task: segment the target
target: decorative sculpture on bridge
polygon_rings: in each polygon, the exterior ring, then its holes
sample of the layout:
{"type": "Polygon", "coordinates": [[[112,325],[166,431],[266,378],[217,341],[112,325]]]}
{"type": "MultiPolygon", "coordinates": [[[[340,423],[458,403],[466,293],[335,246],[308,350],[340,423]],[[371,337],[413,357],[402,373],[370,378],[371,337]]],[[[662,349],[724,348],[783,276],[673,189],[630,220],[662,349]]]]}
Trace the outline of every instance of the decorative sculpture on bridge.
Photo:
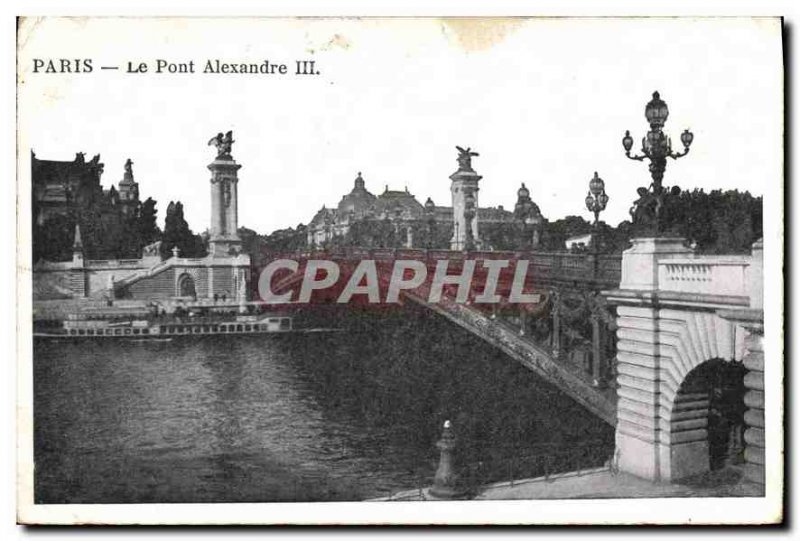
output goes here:
{"type": "Polygon", "coordinates": [[[471,151],[471,146],[465,149],[459,146],[455,146],[459,153],[457,160],[459,167],[459,171],[473,171],[471,164],[471,158],[479,156],[479,153],[471,151]]]}
{"type": "Polygon", "coordinates": [[[223,132],[219,132],[216,136],[209,140],[208,145],[217,147],[217,159],[223,159],[230,160],[232,159],[231,152],[233,141],[232,131],[228,131],[223,137],[223,132]]]}

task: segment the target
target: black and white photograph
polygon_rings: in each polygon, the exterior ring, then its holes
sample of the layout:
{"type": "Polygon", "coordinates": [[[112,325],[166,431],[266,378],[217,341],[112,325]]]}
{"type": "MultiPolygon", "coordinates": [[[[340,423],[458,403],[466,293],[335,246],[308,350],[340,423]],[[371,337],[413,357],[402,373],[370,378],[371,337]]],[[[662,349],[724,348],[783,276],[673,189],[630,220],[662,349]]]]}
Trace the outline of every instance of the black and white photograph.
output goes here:
{"type": "Polygon", "coordinates": [[[24,17],[17,19],[17,521],[23,524],[398,524],[778,524],[784,515],[784,21],[779,17],[402,17],[24,17]]]}

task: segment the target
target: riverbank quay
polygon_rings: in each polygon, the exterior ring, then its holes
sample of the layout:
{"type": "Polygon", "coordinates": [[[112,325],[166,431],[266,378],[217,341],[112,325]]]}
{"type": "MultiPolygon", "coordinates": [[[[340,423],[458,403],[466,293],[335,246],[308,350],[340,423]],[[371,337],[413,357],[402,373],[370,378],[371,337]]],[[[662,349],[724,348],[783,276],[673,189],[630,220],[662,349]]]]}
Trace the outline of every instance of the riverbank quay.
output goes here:
{"type": "MultiPolygon", "coordinates": [[[[687,479],[681,483],[662,483],[649,481],[624,472],[616,472],[608,466],[534,478],[500,482],[485,485],[475,490],[465,499],[476,500],[526,500],[577,499],[674,498],[701,497],[750,497],[760,495],[758,487],[742,480],[742,469],[734,466],[705,475],[687,479]]],[[[437,501],[427,487],[399,492],[388,497],[377,498],[368,501],[437,501]]]]}

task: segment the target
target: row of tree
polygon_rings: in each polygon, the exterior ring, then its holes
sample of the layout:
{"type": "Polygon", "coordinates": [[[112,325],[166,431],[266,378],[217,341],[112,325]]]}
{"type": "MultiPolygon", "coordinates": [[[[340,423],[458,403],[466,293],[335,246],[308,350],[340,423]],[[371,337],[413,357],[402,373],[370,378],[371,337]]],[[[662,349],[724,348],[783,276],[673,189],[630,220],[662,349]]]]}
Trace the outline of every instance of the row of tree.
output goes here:
{"type": "MultiPolygon", "coordinates": [[[[67,260],[71,258],[75,224],[80,223],[85,257],[95,259],[123,259],[140,257],[143,247],[160,240],[161,257],[168,258],[176,245],[182,257],[204,257],[207,253],[208,236],[195,234],[185,219],[183,205],[180,201],[168,203],[163,233],[157,224],[157,203],[151,197],[134,207],[132,212],[123,212],[100,205],[75,210],[64,215],[52,215],[43,223],[34,225],[33,237],[34,260],[67,260]]],[[[702,190],[694,190],[667,197],[661,212],[662,229],[694,243],[700,253],[747,253],[754,241],[762,236],[763,200],[746,192],[715,190],[707,193],[702,190]]],[[[390,220],[376,221],[356,221],[345,235],[332,235],[323,243],[326,248],[346,246],[399,248],[405,246],[410,232],[414,247],[449,249],[452,233],[449,224],[418,222],[398,227],[390,220]]],[[[248,228],[239,228],[244,252],[250,254],[255,264],[272,254],[297,252],[308,248],[307,227],[301,224],[294,228],[281,229],[264,236],[248,228]]],[[[579,216],[569,216],[553,221],[543,219],[538,231],[538,249],[548,251],[564,251],[568,238],[594,232],[593,224],[579,216]]],[[[498,250],[515,250],[531,246],[533,231],[515,223],[481,223],[481,238],[487,248],[498,250]]],[[[627,220],[613,227],[601,221],[599,225],[599,249],[606,253],[619,253],[630,245],[629,240],[637,234],[636,226],[627,220]]]]}
{"type": "Polygon", "coordinates": [[[163,233],[157,223],[157,202],[150,197],[143,202],[126,206],[103,203],[70,209],[66,212],[50,214],[42,223],[33,223],[33,260],[62,261],[72,259],[76,223],[80,226],[81,241],[84,255],[87,259],[131,259],[140,257],[145,246],[161,240],[161,257],[169,257],[173,247],[177,246],[184,257],[203,257],[206,253],[206,240],[200,235],[194,234],[185,219],[182,202],[170,202],[166,214],[163,233]]]}
{"type": "MultiPolygon", "coordinates": [[[[714,190],[710,192],[696,189],[665,198],[660,221],[663,231],[685,238],[694,245],[699,253],[748,253],[754,241],[762,236],[763,200],[747,192],[714,190]]],[[[405,246],[410,232],[414,248],[449,249],[452,231],[449,224],[421,221],[399,226],[387,219],[354,222],[344,236],[331,234],[321,243],[323,248],[334,248],[348,246],[383,248],[399,248],[405,246]]],[[[307,249],[307,228],[301,224],[294,228],[278,230],[269,235],[259,235],[252,230],[242,229],[240,233],[244,241],[244,249],[258,262],[265,254],[286,253],[307,249]]],[[[538,227],[537,248],[544,251],[565,251],[568,238],[594,233],[595,229],[593,224],[580,216],[568,216],[551,222],[545,218],[538,227]]],[[[514,250],[530,247],[533,242],[533,230],[516,223],[486,223],[480,225],[480,236],[485,247],[496,250],[514,250]]],[[[604,253],[619,253],[631,246],[629,240],[642,232],[628,219],[614,227],[602,221],[598,225],[598,249],[604,253]]]]}

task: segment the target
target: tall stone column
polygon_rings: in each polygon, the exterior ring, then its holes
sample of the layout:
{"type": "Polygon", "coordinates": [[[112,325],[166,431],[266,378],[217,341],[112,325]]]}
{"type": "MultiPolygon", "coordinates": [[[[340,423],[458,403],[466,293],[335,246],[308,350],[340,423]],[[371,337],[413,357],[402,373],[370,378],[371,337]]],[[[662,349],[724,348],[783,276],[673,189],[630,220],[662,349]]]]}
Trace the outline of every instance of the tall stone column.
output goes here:
{"type": "Polygon", "coordinates": [[[458,161],[459,169],[449,177],[451,181],[451,192],[454,224],[453,229],[453,235],[451,239],[451,250],[464,250],[469,228],[472,233],[472,241],[479,246],[478,221],[478,213],[479,205],[478,200],[479,182],[482,177],[475,172],[471,165],[471,158],[479,153],[472,152],[470,148],[464,149],[457,147],[459,154],[458,161]],[[474,199],[474,216],[468,225],[465,214],[467,196],[471,195],[474,199]]]}
{"type": "Polygon", "coordinates": [[[229,156],[218,156],[208,167],[212,174],[210,181],[211,191],[211,206],[210,253],[212,257],[227,257],[231,252],[238,253],[241,247],[241,241],[238,235],[238,179],[237,172],[242,167],[229,156]]]}

